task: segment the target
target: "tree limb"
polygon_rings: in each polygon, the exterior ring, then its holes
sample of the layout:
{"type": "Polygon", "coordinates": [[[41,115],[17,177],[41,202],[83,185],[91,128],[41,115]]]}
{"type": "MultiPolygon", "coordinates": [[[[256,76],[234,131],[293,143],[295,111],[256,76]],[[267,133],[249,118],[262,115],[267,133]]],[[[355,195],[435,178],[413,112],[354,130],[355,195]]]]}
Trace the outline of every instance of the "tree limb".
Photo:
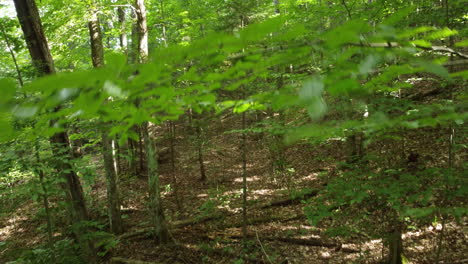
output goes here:
{"type": "Polygon", "coordinates": [[[159,264],[155,262],[138,261],[140,260],[127,259],[119,257],[115,257],[111,258],[111,264],[159,264]]]}
{"type": "MultiPolygon", "coordinates": [[[[455,55],[462,58],[467,59],[468,59],[468,55],[444,46],[433,46],[429,47],[415,44],[410,44],[414,47],[424,50],[438,52],[444,52],[455,55]]],[[[383,48],[394,48],[405,47],[400,44],[396,42],[388,42],[384,43],[350,43],[350,45],[355,46],[362,47],[383,48]]]]}

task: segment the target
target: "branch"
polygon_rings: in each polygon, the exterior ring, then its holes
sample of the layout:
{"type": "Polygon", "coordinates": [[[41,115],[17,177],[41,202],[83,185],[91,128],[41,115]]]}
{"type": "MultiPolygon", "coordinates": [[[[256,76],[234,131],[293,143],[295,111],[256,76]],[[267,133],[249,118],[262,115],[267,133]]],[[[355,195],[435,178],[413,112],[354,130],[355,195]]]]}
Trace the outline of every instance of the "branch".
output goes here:
{"type": "MultiPolygon", "coordinates": [[[[458,56],[465,59],[468,59],[468,55],[444,46],[434,46],[428,47],[420,45],[414,44],[410,44],[414,47],[425,50],[430,51],[440,52],[444,52],[458,56]]],[[[403,47],[402,45],[396,42],[389,42],[385,43],[352,43],[349,45],[362,47],[383,48],[392,48],[403,47]]]]}
{"type": "Polygon", "coordinates": [[[158,264],[155,262],[150,262],[135,260],[131,259],[127,259],[119,257],[113,257],[110,262],[112,264],[158,264]]]}

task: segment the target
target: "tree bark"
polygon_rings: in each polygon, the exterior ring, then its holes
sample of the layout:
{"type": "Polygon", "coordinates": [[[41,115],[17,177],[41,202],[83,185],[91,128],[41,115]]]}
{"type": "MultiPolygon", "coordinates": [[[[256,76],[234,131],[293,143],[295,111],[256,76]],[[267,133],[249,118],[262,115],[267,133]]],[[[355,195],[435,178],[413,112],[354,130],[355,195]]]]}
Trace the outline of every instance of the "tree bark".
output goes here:
{"type": "Polygon", "coordinates": [[[160,191],[160,186],[158,170],[157,153],[155,146],[155,142],[150,135],[149,130],[153,124],[147,122],[142,125],[142,130],[147,158],[148,172],[149,197],[150,201],[150,209],[152,216],[152,220],[156,242],[162,244],[166,244],[171,242],[169,231],[165,218],[163,209],[160,191]]]}
{"type": "Polygon", "coordinates": [[[95,9],[91,9],[91,19],[88,23],[90,38],[92,63],[95,68],[104,66],[104,54],[102,40],[102,34],[100,26],[100,22],[95,9]]]}
{"type": "Polygon", "coordinates": [[[77,224],[77,228],[75,230],[75,234],[82,247],[83,253],[89,264],[90,263],[97,263],[97,256],[93,241],[84,238],[86,234],[90,232],[89,228],[83,223],[90,220],[88,214],[82,187],[79,179],[71,164],[70,160],[72,156],[71,150],[69,146],[69,140],[67,134],[63,131],[52,136],[50,140],[52,147],[52,152],[58,154],[55,162],[55,166],[60,175],[65,178],[67,187],[66,190],[68,199],[71,206],[71,210],[72,214],[71,218],[73,224],[77,224]]]}
{"type": "Polygon", "coordinates": [[[179,187],[177,182],[176,169],[175,162],[176,164],[175,157],[175,125],[173,121],[169,121],[168,123],[168,127],[170,136],[170,155],[171,167],[172,181],[174,190],[174,194],[177,207],[177,209],[181,212],[182,208],[179,197],[178,192],[179,187]]]}
{"type": "Polygon", "coordinates": [[[391,264],[401,264],[403,263],[403,259],[402,257],[403,253],[401,225],[400,225],[398,220],[396,220],[395,223],[394,229],[390,235],[389,244],[389,252],[388,263],[391,264]]]}
{"type": "Polygon", "coordinates": [[[117,11],[118,13],[118,19],[120,26],[120,32],[119,36],[120,46],[122,50],[126,53],[127,51],[127,37],[125,21],[126,23],[126,17],[125,10],[122,8],[124,7],[118,7],[117,11]]]}
{"type": "Polygon", "coordinates": [[[246,251],[248,247],[247,238],[247,220],[248,222],[247,215],[247,156],[246,158],[247,152],[247,141],[245,129],[246,129],[246,114],[244,111],[242,114],[242,127],[241,146],[242,168],[242,177],[243,181],[242,188],[242,200],[243,198],[242,207],[242,220],[243,226],[242,224],[243,247],[246,251]]]}
{"type": "MultiPolygon", "coordinates": [[[[110,229],[112,233],[119,234],[123,231],[123,227],[120,209],[120,202],[116,179],[117,175],[115,167],[112,141],[108,136],[108,124],[103,124],[103,130],[101,133],[102,152],[106,177],[107,188],[108,210],[110,229]]],[[[96,68],[104,66],[104,52],[102,40],[102,33],[100,27],[100,22],[95,7],[91,11],[91,19],[88,24],[90,37],[92,62],[94,67],[96,68]]]]}
{"type": "Polygon", "coordinates": [[[148,32],[147,27],[146,10],[144,0],[135,0],[135,9],[137,21],[136,22],[136,29],[138,37],[137,48],[138,46],[138,57],[137,62],[142,63],[146,61],[148,57],[148,32]]]}
{"type": "Polygon", "coordinates": [[[115,170],[113,155],[112,150],[112,141],[107,135],[107,130],[102,131],[102,150],[105,170],[106,174],[108,207],[109,220],[110,224],[110,229],[112,233],[117,234],[122,233],[123,229],[123,225],[121,216],[120,205],[120,199],[117,184],[117,174],[115,170]]]}
{"type": "Polygon", "coordinates": [[[206,176],[206,172],[204,164],[203,149],[204,142],[202,141],[204,140],[203,136],[202,125],[202,121],[200,121],[196,128],[197,138],[197,145],[198,159],[200,174],[200,181],[202,182],[206,182],[207,177],[206,176]]]}
{"type": "MultiPolygon", "coordinates": [[[[59,132],[50,137],[50,141],[53,153],[56,153],[58,158],[55,161],[55,167],[61,177],[65,178],[67,187],[65,191],[70,204],[72,213],[71,218],[73,223],[78,225],[75,230],[75,234],[82,247],[83,253],[88,263],[97,263],[97,257],[93,242],[84,238],[86,233],[90,230],[82,223],[89,220],[88,214],[81,184],[78,177],[71,164],[70,160],[72,153],[66,132],[59,132]]],[[[39,75],[46,75],[55,73],[54,65],[53,61],[42,26],[38,10],[34,0],[14,0],[14,2],[20,24],[23,31],[27,46],[34,65],[39,75]]],[[[50,124],[53,126],[55,121],[51,120],[50,124]]],[[[59,111],[60,107],[53,109],[59,111]]]]}
{"type": "MultiPolygon", "coordinates": [[[[144,122],[140,127],[140,132],[144,141],[147,161],[148,181],[149,190],[150,208],[155,237],[156,242],[163,245],[172,242],[164,213],[160,191],[160,184],[158,170],[158,160],[155,142],[151,136],[149,131],[153,124],[149,122],[144,122]]],[[[146,10],[144,0],[135,0],[135,11],[137,19],[137,25],[136,29],[138,40],[138,62],[143,63],[147,61],[148,55],[148,36],[146,20],[146,10]]]]}
{"type": "Polygon", "coordinates": [[[273,2],[275,9],[275,14],[280,14],[280,4],[279,0],[273,0],[273,2]]]}
{"type": "Polygon", "coordinates": [[[21,26],[33,64],[37,70],[39,75],[43,75],[55,73],[54,64],[47,42],[45,35],[42,29],[42,25],[37,7],[34,0],[14,0],[15,7],[17,12],[17,16],[21,26]]]}

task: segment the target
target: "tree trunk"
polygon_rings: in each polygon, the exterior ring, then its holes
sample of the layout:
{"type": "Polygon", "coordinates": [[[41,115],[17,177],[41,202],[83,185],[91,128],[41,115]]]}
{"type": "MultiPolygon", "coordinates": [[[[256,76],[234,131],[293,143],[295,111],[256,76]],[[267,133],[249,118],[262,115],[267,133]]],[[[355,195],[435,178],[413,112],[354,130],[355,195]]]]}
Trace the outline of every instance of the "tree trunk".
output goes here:
{"type": "MultiPolygon", "coordinates": [[[[140,131],[144,141],[147,162],[148,180],[150,205],[150,209],[152,216],[152,220],[156,242],[157,242],[163,245],[172,242],[172,238],[170,236],[168,227],[165,219],[160,190],[160,184],[158,170],[158,160],[155,142],[150,135],[149,131],[153,124],[149,122],[144,122],[140,127],[140,131]]],[[[135,10],[137,19],[138,53],[138,62],[143,63],[147,61],[148,55],[148,35],[146,21],[146,11],[144,3],[144,0],[135,0],[135,10]]]]}
{"type": "Polygon", "coordinates": [[[119,36],[120,46],[122,50],[126,53],[127,51],[127,37],[125,21],[126,23],[126,17],[125,10],[122,8],[124,7],[118,7],[117,11],[118,13],[118,19],[120,26],[120,32],[119,36]]]}
{"type": "Polygon", "coordinates": [[[170,156],[172,175],[172,182],[174,190],[174,194],[177,207],[177,208],[181,212],[182,208],[179,197],[178,192],[179,187],[177,181],[175,161],[175,126],[173,121],[169,121],[168,123],[168,127],[170,136],[170,156]]]}
{"type": "Polygon", "coordinates": [[[248,250],[247,235],[247,220],[248,222],[247,215],[247,159],[246,155],[247,151],[247,141],[245,129],[246,129],[246,114],[244,111],[242,114],[242,133],[241,146],[242,168],[242,173],[243,185],[242,190],[243,196],[242,194],[243,199],[242,206],[242,226],[243,246],[244,250],[248,250]]]}
{"type": "MultiPolygon", "coordinates": [[[[128,63],[135,64],[133,63],[138,63],[138,54],[137,56],[138,50],[138,27],[136,22],[132,24],[131,30],[131,34],[130,38],[131,40],[129,49],[127,50],[128,58],[128,63]]],[[[133,8],[131,14],[132,20],[136,20],[136,12],[133,8]]]]}
{"type": "Polygon", "coordinates": [[[203,143],[204,145],[203,138],[203,132],[201,126],[202,126],[201,122],[201,120],[196,128],[195,127],[197,134],[197,144],[198,160],[200,172],[200,181],[205,182],[206,182],[207,177],[206,176],[206,172],[204,164],[203,151],[203,143]]]}
{"type": "Polygon", "coordinates": [[[274,5],[275,9],[275,14],[280,14],[280,4],[279,0],[273,0],[274,5]]]}
{"type": "Polygon", "coordinates": [[[14,0],[15,7],[17,12],[17,16],[21,26],[33,64],[37,70],[39,75],[43,75],[55,73],[54,64],[47,42],[46,38],[42,29],[42,26],[38,10],[34,0],[14,0]]]}
{"type": "MultiPolygon", "coordinates": [[[[44,172],[42,168],[38,168],[37,173],[39,177],[39,180],[43,194],[42,195],[42,199],[45,212],[46,216],[46,222],[48,241],[48,246],[51,251],[53,262],[55,259],[55,254],[53,250],[54,241],[53,240],[53,236],[52,215],[50,209],[48,191],[44,181],[44,172]]],[[[39,145],[38,140],[36,140],[35,145],[35,151],[34,149],[37,165],[41,164],[41,161],[39,151],[39,145]]]]}
{"type": "Polygon", "coordinates": [[[144,140],[148,166],[148,181],[149,189],[150,209],[152,216],[152,220],[155,236],[155,241],[163,244],[168,244],[171,240],[169,232],[165,218],[161,199],[160,190],[160,186],[158,170],[157,153],[155,146],[155,142],[150,135],[149,130],[153,125],[150,123],[144,123],[142,126],[142,132],[144,140]]]}
{"type": "Polygon", "coordinates": [[[397,222],[399,222],[398,219],[395,223],[394,229],[392,233],[390,234],[389,245],[389,254],[388,263],[391,264],[401,264],[403,263],[403,259],[402,257],[403,253],[402,238],[401,229],[401,225],[397,222]]]}
{"type": "MultiPolygon", "coordinates": [[[[119,197],[116,178],[117,173],[115,168],[112,141],[108,136],[108,128],[106,124],[104,124],[101,136],[102,152],[106,176],[107,188],[108,210],[110,229],[113,234],[120,234],[123,230],[120,208],[119,197]]],[[[88,24],[91,44],[91,54],[93,65],[95,68],[104,66],[104,51],[102,41],[102,36],[99,19],[94,8],[92,11],[91,19],[88,24]]]]}
{"type": "Polygon", "coordinates": [[[88,23],[90,37],[91,49],[91,54],[93,67],[97,68],[98,67],[102,67],[104,64],[104,54],[102,40],[102,34],[98,17],[95,9],[94,9],[92,10],[91,11],[91,19],[88,23]]]}
{"type": "MultiPolygon", "coordinates": [[[[96,252],[93,241],[85,238],[86,234],[90,232],[89,228],[83,223],[90,220],[89,219],[82,187],[79,179],[70,162],[72,155],[67,134],[63,131],[52,136],[50,140],[52,146],[52,150],[56,155],[55,166],[60,175],[65,178],[67,190],[67,196],[71,205],[72,218],[72,223],[78,225],[74,232],[82,247],[83,253],[89,264],[90,263],[97,263],[97,259],[96,252]]],[[[53,120],[50,124],[53,125],[53,120]]]]}
{"type": "MultiPolygon", "coordinates": [[[[79,225],[75,230],[75,234],[82,247],[83,253],[88,263],[97,263],[97,257],[93,242],[84,238],[86,233],[88,233],[88,228],[81,222],[89,220],[86,206],[81,184],[69,160],[72,154],[66,132],[59,132],[50,137],[50,141],[53,153],[56,153],[58,157],[55,161],[55,166],[60,176],[65,177],[67,189],[65,191],[71,205],[72,216],[71,217],[73,223],[79,225]]],[[[34,0],[14,0],[18,18],[34,65],[40,75],[55,74],[54,64],[43,30],[38,10],[34,0]]],[[[56,121],[51,120],[51,127],[56,121]]],[[[60,111],[59,106],[54,111],[60,111]]]]}
{"type": "Polygon", "coordinates": [[[112,151],[112,141],[107,135],[107,131],[102,132],[102,150],[106,175],[107,189],[108,208],[110,227],[111,232],[115,234],[119,234],[123,232],[123,227],[120,209],[120,201],[116,177],[117,179],[117,174],[115,170],[114,162],[112,151]]]}
{"type": "Polygon", "coordinates": [[[136,126],[136,127],[138,130],[139,141],[138,142],[139,160],[139,173],[140,171],[141,175],[144,170],[144,159],[143,142],[142,130],[141,126],[136,126]]]}
{"type": "Polygon", "coordinates": [[[135,10],[137,19],[136,26],[137,33],[138,37],[137,48],[138,46],[138,53],[137,60],[140,64],[146,61],[148,57],[148,34],[147,27],[146,10],[144,0],[135,0],[135,10]]]}

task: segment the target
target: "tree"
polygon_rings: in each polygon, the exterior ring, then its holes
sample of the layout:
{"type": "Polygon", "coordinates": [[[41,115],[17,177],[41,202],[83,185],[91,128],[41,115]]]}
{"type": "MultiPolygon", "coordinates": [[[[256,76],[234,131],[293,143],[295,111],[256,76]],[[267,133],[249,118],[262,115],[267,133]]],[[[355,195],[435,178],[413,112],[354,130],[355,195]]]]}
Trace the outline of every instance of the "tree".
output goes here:
{"type": "MultiPolygon", "coordinates": [[[[150,133],[150,131],[154,126],[152,122],[144,122],[141,127],[142,132],[145,145],[148,173],[148,180],[150,203],[150,210],[151,210],[153,226],[155,231],[155,240],[162,245],[169,243],[172,239],[170,236],[163,209],[160,191],[160,183],[158,171],[158,163],[156,145],[150,133]]],[[[137,19],[138,53],[139,62],[146,62],[148,58],[148,34],[146,20],[146,10],[144,0],[135,0],[135,10],[137,19]]]]}
{"type": "MultiPolygon", "coordinates": [[[[56,169],[59,174],[66,179],[67,186],[66,193],[72,208],[72,213],[71,218],[73,223],[77,225],[76,231],[76,235],[83,247],[85,257],[91,263],[96,263],[96,253],[92,241],[86,241],[84,237],[88,230],[86,226],[79,226],[89,219],[82,188],[79,179],[70,164],[71,150],[69,146],[69,140],[66,132],[59,132],[51,135],[50,142],[52,147],[56,153],[62,155],[56,159],[56,169]]],[[[54,65],[42,27],[38,10],[34,0],[14,0],[18,18],[21,25],[30,54],[30,55],[39,75],[55,74],[54,65]]],[[[56,122],[56,120],[51,120],[52,127],[56,122]]]]}
{"type": "MultiPolygon", "coordinates": [[[[18,262],[50,262],[50,250],[57,258],[54,262],[73,263],[63,256],[73,256],[77,241],[86,252],[86,241],[92,241],[100,247],[100,253],[139,258],[123,250],[110,251],[119,241],[124,248],[129,239],[138,240],[138,248],[154,247],[154,243],[139,238],[153,236],[161,245],[173,241],[168,226],[175,229],[180,240],[207,232],[212,243],[201,239],[198,245],[199,262],[209,262],[214,251],[218,262],[224,257],[253,262],[280,262],[296,249],[293,244],[332,248],[330,259],[358,251],[348,243],[362,245],[380,240],[381,250],[370,249],[371,255],[384,263],[456,261],[458,248],[444,244],[460,230],[467,213],[464,204],[466,195],[463,127],[468,117],[465,110],[466,55],[461,50],[467,46],[463,4],[446,1],[364,1],[360,0],[296,1],[283,0],[229,1],[208,0],[174,1],[133,1],[131,9],[135,20],[127,60],[124,47],[122,10],[130,7],[127,1],[105,0],[99,10],[99,17],[105,26],[100,26],[94,5],[88,6],[79,1],[38,1],[49,42],[54,58],[40,58],[39,65],[47,70],[48,64],[55,63],[57,73],[32,80],[12,22],[3,23],[9,43],[0,50],[0,76],[17,78],[17,72],[24,73],[24,88],[17,89],[13,78],[1,79],[0,118],[0,218],[17,213],[14,193],[21,187],[37,184],[26,192],[35,198],[46,198],[59,227],[66,231],[68,224],[61,224],[63,209],[51,183],[61,185],[50,174],[63,174],[63,189],[73,202],[67,179],[83,181],[80,199],[90,199],[89,213],[95,221],[81,220],[76,216],[81,207],[69,206],[71,225],[77,229],[75,242],[67,241],[67,231],[55,235],[56,246],[22,250],[18,262]],[[115,166],[115,149],[112,140],[118,138],[123,158],[129,158],[129,170],[119,169],[123,206],[131,231],[116,238],[102,230],[108,226],[117,234],[120,218],[115,166]],[[436,243],[424,243],[424,255],[403,235],[409,231],[425,232],[429,228],[435,229],[423,237],[436,243]],[[176,190],[182,199],[198,199],[184,205],[184,213],[168,199],[176,190]],[[63,132],[60,145],[49,149],[37,135],[51,138],[63,132]],[[221,255],[216,253],[220,231],[229,244],[221,255]],[[274,237],[253,226],[278,220],[278,224],[270,225],[274,237]],[[298,223],[298,232],[284,231],[285,222],[292,219],[298,223]],[[287,190],[270,182],[271,166],[275,179],[287,181],[287,190]],[[279,206],[294,206],[295,215],[285,217],[280,211],[291,212],[291,208],[275,209],[279,206]],[[105,66],[101,33],[108,37],[105,66]],[[83,154],[72,159],[69,142],[83,154]],[[170,140],[159,140],[169,122],[170,140]],[[166,165],[162,152],[170,148],[171,163],[166,165]],[[306,240],[293,237],[310,233],[321,237],[306,240]],[[208,224],[178,232],[178,228],[194,225],[203,221],[208,224]],[[230,226],[242,228],[240,236],[224,229],[230,226]],[[101,199],[105,180],[107,184],[107,202],[101,199]],[[199,172],[201,177],[211,180],[201,183],[192,178],[199,172]],[[41,150],[39,160],[28,149],[41,150]],[[89,58],[89,38],[91,42],[93,70],[89,58]],[[12,49],[17,59],[16,68],[10,57],[12,49]],[[336,236],[343,245],[326,240],[336,236]],[[224,223],[213,222],[222,215],[224,223]],[[97,165],[104,160],[104,171],[97,165]],[[320,228],[303,227],[309,223],[320,228]],[[147,219],[143,209],[149,207],[147,219]]],[[[161,254],[144,254],[148,261],[168,262],[172,249],[160,246],[161,254]]],[[[365,252],[345,258],[358,263],[369,256],[365,252]]],[[[0,242],[0,255],[12,244],[0,242]]],[[[110,261],[132,263],[136,261],[114,258],[110,261]]],[[[183,250],[169,260],[181,257],[183,250]]]]}
{"type": "MultiPolygon", "coordinates": [[[[114,153],[112,145],[112,141],[108,135],[109,131],[109,124],[102,122],[103,129],[101,137],[102,152],[107,181],[108,214],[109,214],[110,229],[113,234],[120,234],[123,230],[123,226],[121,217],[119,191],[118,193],[116,168],[114,165],[114,153]]],[[[99,19],[95,7],[91,9],[91,19],[88,24],[90,36],[91,50],[91,56],[94,68],[98,68],[104,66],[104,50],[102,40],[102,36],[99,19]]]]}

